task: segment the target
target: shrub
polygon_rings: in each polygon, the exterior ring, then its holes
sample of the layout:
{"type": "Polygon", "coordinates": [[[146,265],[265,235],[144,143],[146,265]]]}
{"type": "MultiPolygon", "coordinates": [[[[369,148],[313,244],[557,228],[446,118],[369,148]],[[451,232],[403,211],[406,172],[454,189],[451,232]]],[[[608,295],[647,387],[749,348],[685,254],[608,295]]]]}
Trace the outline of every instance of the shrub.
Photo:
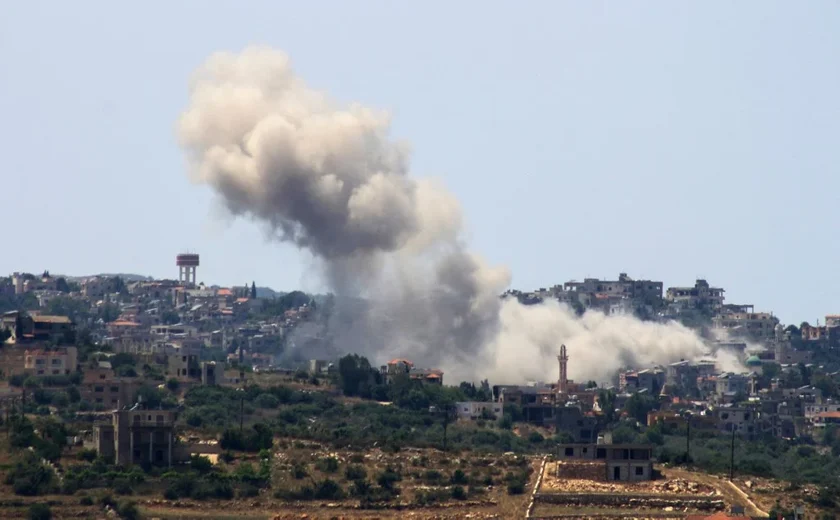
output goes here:
{"type": "Polygon", "coordinates": [[[533,444],[538,444],[543,442],[544,441],[544,437],[539,432],[535,431],[534,431],[529,434],[528,441],[533,444]]]}
{"type": "Polygon", "coordinates": [[[369,482],[363,479],[359,479],[354,481],[350,488],[350,495],[357,498],[362,498],[366,497],[370,494],[371,486],[369,482]]]}
{"type": "Polygon", "coordinates": [[[86,495],[81,497],[79,503],[83,506],[92,506],[94,503],[93,499],[89,496],[86,495]]]}
{"type": "Polygon", "coordinates": [[[205,474],[211,472],[213,469],[213,465],[209,458],[205,456],[197,455],[192,455],[190,458],[190,467],[191,467],[201,474],[205,474]]]}
{"type": "Polygon", "coordinates": [[[31,520],[51,520],[52,514],[50,507],[44,503],[35,503],[30,506],[28,514],[28,518],[31,520]]]}
{"type": "Polygon", "coordinates": [[[117,509],[119,516],[124,520],[136,520],[140,518],[139,511],[135,503],[130,501],[122,502],[117,509]]]}
{"type": "Polygon", "coordinates": [[[392,469],[393,468],[388,467],[385,471],[378,476],[377,481],[380,486],[385,489],[392,489],[395,483],[402,480],[401,475],[392,469]]]}
{"type": "Polygon", "coordinates": [[[279,403],[279,399],[273,395],[269,393],[263,393],[256,397],[254,402],[259,408],[268,409],[274,409],[278,407],[279,403]]]}
{"type": "Polygon", "coordinates": [[[350,481],[354,481],[363,480],[367,478],[367,473],[364,467],[359,465],[351,465],[346,468],[345,473],[345,478],[350,481]]]}
{"type": "Polygon", "coordinates": [[[338,469],[339,465],[338,460],[334,457],[327,457],[318,460],[315,465],[318,470],[322,472],[329,473],[335,473],[338,469]]]}
{"type": "Polygon", "coordinates": [[[465,473],[461,469],[457,469],[453,474],[450,480],[452,484],[460,485],[464,485],[468,483],[468,479],[465,473]]]}
{"type": "Polygon", "coordinates": [[[26,496],[35,496],[45,494],[50,490],[50,485],[53,479],[53,474],[52,470],[43,465],[35,455],[30,453],[16,464],[12,470],[6,475],[6,484],[12,484],[15,494],[26,496]]]}
{"type": "Polygon", "coordinates": [[[344,492],[340,485],[331,479],[325,479],[318,483],[314,491],[314,498],[319,499],[328,499],[337,500],[344,497],[344,492]]]}
{"type": "Polygon", "coordinates": [[[112,487],[115,493],[119,495],[128,495],[132,494],[132,488],[131,484],[128,479],[123,478],[119,478],[114,480],[112,487]]]}
{"type": "Polygon", "coordinates": [[[178,380],[174,378],[170,378],[166,383],[166,388],[172,392],[176,392],[179,388],[180,384],[178,380]]]}
{"type": "Polygon", "coordinates": [[[428,484],[436,484],[440,482],[443,477],[441,473],[437,470],[433,469],[429,469],[424,473],[423,478],[428,484]]]}
{"type": "Polygon", "coordinates": [[[292,469],[292,474],[293,478],[297,479],[301,479],[305,478],[308,474],[305,464],[298,462],[294,462],[292,469]]]}
{"type": "Polygon", "coordinates": [[[525,490],[525,482],[520,480],[516,480],[508,483],[507,488],[507,493],[510,495],[516,495],[523,494],[525,490]]]}
{"type": "Polygon", "coordinates": [[[453,499],[459,500],[463,500],[467,498],[466,492],[462,486],[458,485],[451,488],[451,495],[453,499]]]}
{"type": "Polygon", "coordinates": [[[249,484],[243,484],[238,491],[238,497],[243,498],[255,497],[259,495],[259,488],[253,485],[249,484]]]}
{"type": "Polygon", "coordinates": [[[78,453],[77,457],[81,460],[89,462],[93,462],[96,458],[97,454],[96,450],[84,448],[78,453]]]}

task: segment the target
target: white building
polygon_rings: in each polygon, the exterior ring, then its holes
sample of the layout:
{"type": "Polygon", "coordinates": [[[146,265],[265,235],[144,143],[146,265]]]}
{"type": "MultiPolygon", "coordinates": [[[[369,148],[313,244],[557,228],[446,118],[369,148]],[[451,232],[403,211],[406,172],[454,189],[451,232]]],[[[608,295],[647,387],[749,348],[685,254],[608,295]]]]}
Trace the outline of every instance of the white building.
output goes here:
{"type": "Polygon", "coordinates": [[[498,420],[503,414],[503,407],[502,403],[494,402],[457,402],[456,404],[458,419],[478,419],[484,417],[491,417],[498,420]]]}

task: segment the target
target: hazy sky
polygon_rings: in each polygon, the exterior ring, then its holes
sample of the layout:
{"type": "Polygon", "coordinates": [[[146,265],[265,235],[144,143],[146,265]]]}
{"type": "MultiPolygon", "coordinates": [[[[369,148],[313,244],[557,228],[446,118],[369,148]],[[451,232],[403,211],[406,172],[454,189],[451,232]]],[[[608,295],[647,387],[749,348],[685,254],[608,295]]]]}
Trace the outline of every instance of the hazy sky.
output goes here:
{"type": "Polygon", "coordinates": [[[840,2],[775,2],[749,2],[412,2],[219,2],[4,2],[0,8],[0,215],[4,226],[0,273],[43,270],[78,275],[99,272],[129,272],[175,278],[174,256],[185,249],[201,253],[200,281],[235,285],[253,280],[280,290],[321,288],[308,259],[290,246],[264,242],[261,230],[250,222],[227,222],[208,189],[189,184],[173,126],[186,101],[189,76],[208,54],[259,43],[286,50],[306,81],[344,101],[356,101],[393,111],[393,136],[412,142],[414,175],[440,177],[462,201],[472,244],[491,261],[512,267],[515,287],[527,289],[585,277],[653,277],[671,285],[691,285],[697,276],[726,288],[729,302],[750,303],[797,323],[840,311],[840,241],[837,237],[840,183],[840,2]]]}

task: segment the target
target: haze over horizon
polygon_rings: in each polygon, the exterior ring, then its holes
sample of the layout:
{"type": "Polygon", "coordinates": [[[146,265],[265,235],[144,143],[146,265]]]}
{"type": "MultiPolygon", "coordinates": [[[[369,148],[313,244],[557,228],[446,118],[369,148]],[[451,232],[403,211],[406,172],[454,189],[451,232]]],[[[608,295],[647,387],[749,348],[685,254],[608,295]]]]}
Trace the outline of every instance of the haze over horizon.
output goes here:
{"type": "Polygon", "coordinates": [[[38,240],[5,241],[0,272],[49,270],[70,275],[117,272],[175,278],[174,255],[186,249],[201,253],[200,280],[225,286],[252,281],[279,290],[324,291],[308,258],[292,246],[267,242],[259,227],[225,218],[208,190],[189,184],[172,124],[186,103],[189,76],[208,54],[221,50],[238,52],[254,42],[285,49],[311,84],[337,98],[391,111],[394,137],[412,142],[412,172],[440,178],[462,203],[469,242],[492,263],[510,266],[515,288],[528,290],[586,277],[613,278],[620,273],[690,286],[698,276],[726,289],[729,303],[751,303],[796,324],[840,311],[832,296],[840,278],[833,268],[840,246],[829,239],[840,186],[831,169],[839,163],[840,72],[833,65],[840,49],[840,6],[826,1],[794,5],[777,2],[746,2],[715,9],[662,3],[649,12],[623,5],[533,3],[530,10],[508,11],[493,3],[449,5],[446,19],[428,2],[421,7],[371,2],[364,8],[315,2],[302,5],[255,4],[248,11],[225,9],[220,2],[175,4],[164,19],[152,11],[92,1],[80,6],[21,4],[3,6],[0,23],[0,138],[8,145],[3,179],[10,192],[0,210],[4,222],[30,228],[38,240]],[[463,24],[475,30],[471,39],[463,39],[463,24]],[[100,24],[106,16],[126,23],[100,24]]]}

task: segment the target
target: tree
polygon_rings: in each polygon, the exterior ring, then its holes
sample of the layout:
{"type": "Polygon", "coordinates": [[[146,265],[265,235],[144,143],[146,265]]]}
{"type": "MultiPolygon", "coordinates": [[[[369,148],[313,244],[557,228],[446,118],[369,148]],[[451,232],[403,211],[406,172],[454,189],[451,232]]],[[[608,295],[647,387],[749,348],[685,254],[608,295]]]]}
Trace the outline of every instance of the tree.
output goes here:
{"type": "Polygon", "coordinates": [[[28,515],[29,520],[52,520],[52,512],[49,505],[45,503],[35,503],[30,506],[29,510],[28,515]]]}
{"type": "Polygon", "coordinates": [[[616,394],[611,390],[600,390],[598,396],[598,400],[599,406],[607,421],[609,424],[615,420],[616,394]]]}
{"type": "Polygon", "coordinates": [[[61,291],[59,292],[67,293],[71,292],[71,289],[69,285],[64,277],[61,277],[56,280],[56,290],[61,291]]]}
{"type": "Polygon", "coordinates": [[[652,395],[645,393],[635,393],[629,398],[625,404],[625,409],[629,415],[641,423],[646,425],[647,419],[647,414],[651,411],[657,409],[658,401],[652,395]]]}
{"type": "Polygon", "coordinates": [[[252,281],[250,294],[250,298],[252,299],[256,299],[257,297],[257,291],[256,287],[255,282],[252,281]]]}

